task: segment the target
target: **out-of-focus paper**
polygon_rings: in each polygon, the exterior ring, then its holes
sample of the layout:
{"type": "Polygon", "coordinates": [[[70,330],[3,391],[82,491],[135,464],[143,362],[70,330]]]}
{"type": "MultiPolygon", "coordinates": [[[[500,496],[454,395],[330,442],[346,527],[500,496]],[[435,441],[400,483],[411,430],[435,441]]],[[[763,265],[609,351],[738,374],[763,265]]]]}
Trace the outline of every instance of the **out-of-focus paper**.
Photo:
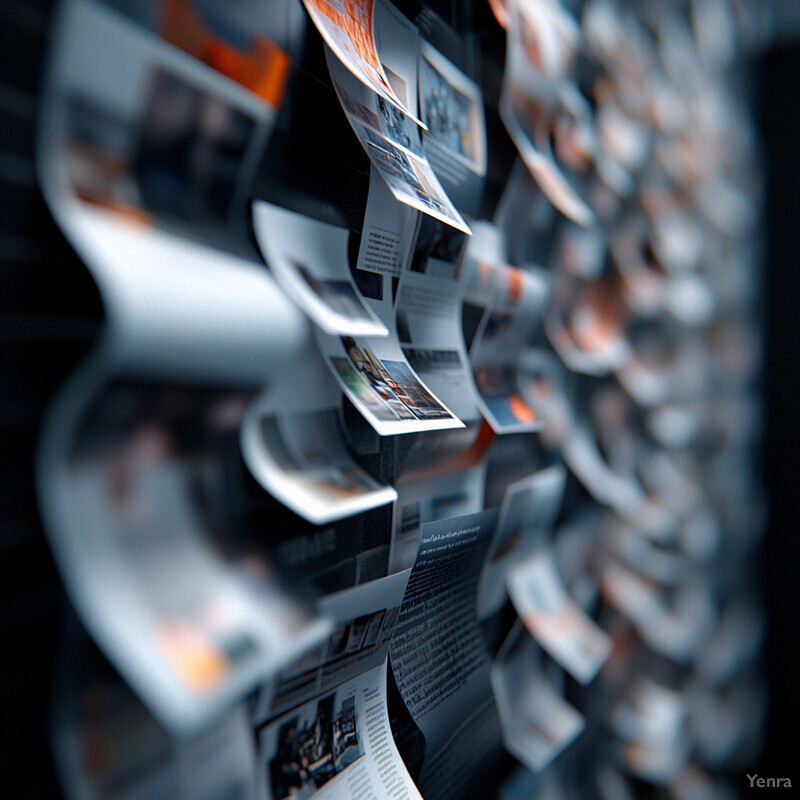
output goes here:
{"type": "Polygon", "coordinates": [[[608,561],[602,569],[601,590],[605,599],[631,622],[645,641],[657,651],[681,663],[686,663],[695,657],[713,626],[715,614],[708,593],[696,579],[682,584],[674,589],[671,603],[653,583],[618,564],[608,561]]]}
{"type": "Polygon", "coordinates": [[[567,366],[574,371],[595,375],[604,374],[624,363],[629,353],[629,347],[625,338],[626,312],[613,283],[605,278],[594,281],[580,280],[561,271],[556,277],[552,292],[552,300],[545,318],[545,329],[554,348],[567,366]]]}
{"type": "Polygon", "coordinates": [[[519,383],[518,357],[540,323],[540,313],[547,296],[547,287],[541,274],[505,265],[467,260],[465,264],[469,272],[464,298],[463,316],[470,333],[469,350],[478,405],[494,431],[499,434],[535,431],[542,427],[543,421],[522,395],[519,383]]]}
{"type": "MultiPolygon", "coordinates": [[[[577,33],[576,27],[559,4],[545,0],[512,0],[506,4],[508,38],[506,64],[500,106],[501,117],[528,169],[550,201],[563,213],[579,224],[587,226],[594,220],[593,212],[567,180],[555,159],[550,143],[550,134],[556,114],[564,114],[565,76],[577,33]]],[[[591,128],[587,120],[579,117],[574,124],[575,133],[580,137],[591,128]]],[[[588,113],[581,98],[573,97],[583,118],[588,113]]]]}
{"type": "Polygon", "coordinates": [[[342,684],[336,689],[298,708],[266,726],[258,732],[259,757],[266,775],[267,795],[271,800],[316,797],[320,800],[363,800],[380,797],[419,800],[420,796],[404,765],[393,739],[388,716],[386,694],[386,663],[342,684]]]}
{"type": "Polygon", "coordinates": [[[686,730],[687,703],[682,693],[667,688],[647,678],[641,678],[631,687],[626,696],[615,708],[611,715],[610,723],[613,731],[624,741],[620,749],[623,761],[628,770],[638,777],[657,784],[663,784],[678,774],[687,761],[690,745],[686,730]]]}
{"type": "Polygon", "coordinates": [[[564,588],[551,555],[546,551],[535,554],[525,561],[513,566],[506,574],[508,593],[524,625],[547,652],[582,684],[588,684],[595,676],[610,653],[611,643],[609,638],[571,599],[564,588]]]}
{"type": "Polygon", "coordinates": [[[476,601],[480,618],[484,618],[500,608],[507,598],[504,575],[508,568],[533,550],[542,546],[556,519],[562,500],[566,475],[562,466],[556,465],[537,472],[508,486],[506,490],[491,545],[483,571],[476,601]]]}
{"type": "Polygon", "coordinates": [[[584,718],[564,700],[555,687],[549,683],[542,670],[540,654],[532,640],[518,623],[512,630],[492,666],[491,673],[492,688],[503,728],[503,739],[506,749],[533,772],[541,771],[584,730],[584,718]]]}
{"type": "Polygon", "coordinates": [[[199,537],[200,524],[192,516],[192,502],[185,476],[173,467],[148,464],[146,469],[132,469],[126,478],[125,496],[115,496],[112,473],[76,468],[70,476],[64,476],[55,490],[68,496],[64,507],[71,508],[69,522],[54,532],[54,547],[69,584],[75,588],[75,600],[91,633],[157,716],[176,729],[197,727],[323,638],[330,629],[330,622],[315,619],[262,577],[253,580],[225,565],[199,537]]]}
{"type": "Polygon", "coordinates": [[[91,647],[80,641],[71,641],[63,655],[68,677],[55,698],[54,750],[56,763],[66,794],[82,800],[146,800],[158,797],[229,797],[241,800],[259,799],[254,742],[245,710],[242,706],[233,707],[220,719],[190,735],[176,736],[163,729],[124,683],[91,647]]]}
{"type": "Polygon", "coordinates": [[[288,295],[326,332],[333,335],[380,336],[389,332],[365,304],[353,280],[348,263],[348,231],[303,216],[257,200],[253,206],[253,222],[256,239],[275,278],[288,295]]]}
{"type": "Polygon", "coordinates": [[[262,414],[255,407],[242,422],[241,439],[243,455],[252,473],[269,492],[302,517],[319,525],[392,502],[397,497],[394,488],[380,484],[356,464],[345,448],[335,410],[290,414],[262,414]]]}

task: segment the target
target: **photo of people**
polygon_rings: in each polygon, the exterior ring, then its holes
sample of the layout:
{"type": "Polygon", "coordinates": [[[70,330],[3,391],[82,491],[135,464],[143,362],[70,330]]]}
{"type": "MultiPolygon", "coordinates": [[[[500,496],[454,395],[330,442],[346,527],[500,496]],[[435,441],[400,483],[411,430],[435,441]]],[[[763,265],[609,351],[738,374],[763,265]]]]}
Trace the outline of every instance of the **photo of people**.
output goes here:
{"type": "Polygon", "coordinates": [[[420,382],[405,362],[390,360],[381,361],[369,348],[360,348],[352,337],[342,337],[342,343],[354,367],[384,404],[389,409],[396,413],[398,418],[431,419],[449,418],[453,417],[420,382]]]}
{"type": "MultiPolygon", "coordinates": [[[[331,693],[304,707],[284,721],[277,723],[277,741],[273,748],[274,755],[268,762],[268,780],[273,800],[303,800],[312,796],[327,783],[364,754],[358,730],[355,697],[350,695],[337,702],[336,693],[331,693]]],[[[262,747],[271,737],[272,730],[266,729],[261,736],[262,747]]]]}
{"type": "Polygon", "coordinates": [[[406,116],[395,107],[378,97],[377,97],[378,108],[384,123],[381,128],[392,141],[416,154],[419,150],[417,128],[406,116]]]}
{"type": "Polygon", "coordinates": [[[355,368],[350,360],[342,357],[332,356],[330,361],[346,387],[353,393],[355,399],[378,420],[383,421],[414,420],[415,416],[402,402],[388,392],[380,391],[364,378],[361,371],[355,368]]]}

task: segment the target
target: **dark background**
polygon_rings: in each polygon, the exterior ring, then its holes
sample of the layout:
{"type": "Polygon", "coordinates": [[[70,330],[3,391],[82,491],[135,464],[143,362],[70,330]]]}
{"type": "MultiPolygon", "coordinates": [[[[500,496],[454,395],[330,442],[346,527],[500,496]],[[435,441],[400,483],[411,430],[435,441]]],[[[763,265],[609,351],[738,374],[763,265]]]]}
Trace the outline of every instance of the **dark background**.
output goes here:
{"type": "Polygon", "coordinates": [[[765,161],[767,189],[764,230],[767,240],[764,268],[765,289],[763,307],[766,335],[764,379],[766,431],[762,470],[770,498],[769,524],[763,552],[762,582],[769,615],[765,660],[771,695],[768,729],[761,774],[775,777],[786,776],[800,784],[800,775],[796,770],[797,758],[800,664],[798,638],[800,631],[800,540],[797,533],[800,516],[800,496],[798,460],[800,449],[800,420],[798,404],[800,397],[800,276],[798,269],[800,246],[800,115],[797,104],[797,91],[800,74],[800,48],[795,43],[770,50],[756,63],[754,91],[765,161]]]}

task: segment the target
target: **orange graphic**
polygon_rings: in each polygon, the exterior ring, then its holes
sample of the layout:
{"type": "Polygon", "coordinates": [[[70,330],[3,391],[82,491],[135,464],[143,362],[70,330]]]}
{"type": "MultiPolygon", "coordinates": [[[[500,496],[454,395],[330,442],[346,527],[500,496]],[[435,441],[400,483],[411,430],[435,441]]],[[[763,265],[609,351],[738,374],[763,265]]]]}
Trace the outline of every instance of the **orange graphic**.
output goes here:
{"type": "Polygon", "coordinates": [[[207,29],[190,0],[162,0],[161,26],[160,33],[165,40],[196,58],[255,94],[272,107],[279,108],[284,96],[290,67],[289,55],[264,37],[256,35],[248,52],[242,52],[234,48],[207,29]]]}

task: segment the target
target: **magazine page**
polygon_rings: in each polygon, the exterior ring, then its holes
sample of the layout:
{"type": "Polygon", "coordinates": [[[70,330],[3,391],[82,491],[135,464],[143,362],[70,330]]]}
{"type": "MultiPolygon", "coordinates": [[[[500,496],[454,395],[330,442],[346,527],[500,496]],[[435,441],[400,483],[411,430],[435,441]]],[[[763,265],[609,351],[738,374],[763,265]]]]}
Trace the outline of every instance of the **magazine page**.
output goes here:
{"type": "MultiPolygon", "coordinates": [[[[69,494],[73,511],[69,525],[60,528],[54,550],[77,590],[76,603],[88,628],[111,660],[160,720],[177,731],[198,727],[329,635],[331,623],[312,615],[266,578],[253,577],[226,564],[202,538],[201,523],[195,517],[188,476],[176,465],[148,463],[145,468],[130,467],[122,479],[111,466],[77,468],[59,484],[58,491],[69,494]],[[125,489],[122,495],[113,491],[115,477],[125,489]]],[[[141,441],[141,448],[158,443],[141,441]]]]}
{"type": "Polygon", "coordinates": [[[371,800],[375,798],[392,798],[396,800],[420,800],[420,795],[409,775],[394,742],[389,722],[386,694],[386,666],[385,662],[261,728],[258,732],[258,757],[265,774],[268,799],[273,800],[296,800],[313,796],[322,800],[371,800]]]}
{"type": "Polygon", "coordinates": [[[533,550],[543,546],[561,507],[566,478],[565,469],[560,465],[554,465],[513,483],[506,488],[497,524],[481,577],[477,598],[478,617],[485,619],[500,608],[506,601],[505,573],[508,568],[533,550]]]}
{"type": "Polygon", "coordinates": [[[544,550],[515,565],[506,574],[508,594],[524,625],[544,649],[580,683],[586,685],[593,680],[611,651],[611,639],[574,602],[565,590],[550,551],[544,550]]]}
{"type": "Polygon", "coordinates": [[[364,85],[419,124],[415,114],[415,108],[398,97],[385,71],[376,47],[374,24],[375,0],[302,0],[312,20],[328,46],[343,66],[364,85]]]}
{"type": "Polygon", "coordinates": [[[541,311],[547,296],[547,287],[541,274],[518,268],[485,261],[478,262],[467,259],[465,263],[469,272],[464,299],[465,324],[470,318],[477,319],[471,339],[469,352],[477,401],[485,418],[497,434],[538,431],[544,422],[525,398],[520,387],[519,356],[541,322],[541,311]]]}
{"type": "Polygon", "coordinates": [[[398,340],[395,301],[399,272],[406,268],[414,246],[419,214],[396,202],[381,184],[371,179],[364,229],[361,240],[355,277],[367,305],[388,329],[389,335],[385,337],[333,337],[318,329],[315,333],[322,356],[340,387],[353,404],[380,435],[389,435],[465,427],[456,415],[426,386],[409,364],[398,340]],[[389,210],[403,209],[401,216],[388,217],[398,225],[388,230],[379,223],[381,212],[388,205],[389,210]]]}
{"type": "Polygon", "coordinates": [[[383,281],[379,277],[383,274],[398,277],[409,264],[419,222],[425,216],[412,207],[397,201],[384,180],[375,169],[371,169],[366,209],[363,224],[355,278],[363,296],[378,300],[383,299],[383,281]]]}
{"type": "MultiPolygon", "coordinates": [[[[327,59],[332,81],[345,113],[374,168],[382,177],[396,200],[468,233],[469,227],[453,205],[430,165],[422,147],[419,128],[404,115],[359,83],[328,51],[327,59]]],[[[416,95],[416,74],[408,76],[398,76],[396,81],[405,91],[416,95]]]]}
{"type": "Polygon", "coordinates": [[[256,240],[272,273],[281,287],[320,328],[332,335],[371,336],[387,335],[388,331],[363,300],[354,282],[348,262],[348,231],[258,200],[253,203],[253,227],[256,240]]]}
{"type": "Polygon", "coordinates": [[[394,633],[409,576],[409,569],[385,577],[366,582],[352,588],[330,593],[318,599],[316,603],[317,613],[333,622],[333,628],[326,639],[290,664],[261,689],[253,708],[253,720],[257,725],[340,685],[384,662],[394,633]]]}
{"type": "Polygon", "coordinates": [[[390,653],[395,680],[413,718],[424,734],[426,742],[426,761],[442,751],[456,730],[468,725],[471,717],[490,695],[489,680],[490,657],[479,627],[475,611],[474,598],[481,569],[497,519],[498,509],[427,523],[421,527],[418,555],[409,581],[390,653]]]}
{"type": "MultiPolygon", "coordinates": [[[[500,115],[529,171],[553,205],[578,224],[588,226],[594,221],[594,214],[570,183],[557,163],[550,142],[556,116],[565,112],[563,105],[566,75],[570,62],[577,32],[566,13],[559,5],[541,0],[510,0],[505,4],[508,17],[506,60],[500,104],[500,115]]],[[[572,126],[584,136],[592,130],[586,120],[578,118],[572,126]]],[[[582,104],[578,104],[583,117],[587,113],[582,104]]]]}
{"type": "Polygon", "coordinates": [[[401,479],[397,484],[397,500],[394,505],[392,528],[392,539],[389,566],[390,571],[410,568],[414,565],[419,547],[421,527],[426,523],[476,513],[483,509],[485,465],[480,463],[472,467],[409,481],[401,479]]]}
{"type": "Polygon", "coordinates": [[[480,415],[473,396],[468,355],[464,347],[461,326],[461,309],[465,275],[461,267],[461,256],[466,240],[466,235],[428,218],[422,218],[410,267],[401,275],[396,298],[396,327],[403,353],[416,373],[463,423],[478,419],[480,415]]]}
{"type": "Polygon", "coordinates": [[[555,683],[545,673],[541,652],[518,621],[504,643],[491,668],[492,687],[502,726],[504,747],[531,771],[540,772],[583,731],[585,724],[583,716],[563,699],[555,683]]]}
{"type": "Polygon", "coordinates": [[[420,47],[419,64],[419,97],[420,117],[427,127],[422,136],[422,146],[431,166],[453,202],[464,213],[479,214],[478,204],[486,171],[487,158],[485,120],[481,88],[427,42],[423,40],[420,47]]]}
{"type": "Polygon", "coordinates": [[[68,796],[88,800],[147,800],[158,797],[228,797],[240,800],[261,800],[256,774],[255,746],[245,708],[238,705],[201,730],[188,735],[176,736],[159,725],[124,682],[89,642],[83,631],[75,631],[65,643],[61,655],[69,670],[69,680],[61,679],[56,687],[53,738],[55,760],[61,781],[68,796]]]}
{"type": "MultiPolygon", "coordinates": [[[[141,228],[152,226],[179,233],[182,243],[188,238],[232,252],[249,251],[244,216],[254,162],[270,137],[281,101],[289,57],[279,44],[251,29],[262,56],[258,63],[258,74],[244,70],[218,70],[203,61],[203,54],[193,54],[172,44],[108,4],[91,0],[75,0],[65,5],[59,20],[59,44],[52,54],[48,102],[42,106],[48,120],[41,127],[37,153],[45,195],[53,209],[67,196],[113,213],[118,219],[141,228]]],[[[290,32],[274,30],[281,40],[290,32]]]]}
{"type": "Polygon", "coordinates": [[[332,409],[294,414],[261,414],[256,408],[249,411],[243,422],[241,431],[242,453],[251,472],[266,490],[296,513],[313,523],[320,525],[392,502],[396,497],[395,490],[376,481],[354,461],[344,444],[336,410],[332,409]]]}

